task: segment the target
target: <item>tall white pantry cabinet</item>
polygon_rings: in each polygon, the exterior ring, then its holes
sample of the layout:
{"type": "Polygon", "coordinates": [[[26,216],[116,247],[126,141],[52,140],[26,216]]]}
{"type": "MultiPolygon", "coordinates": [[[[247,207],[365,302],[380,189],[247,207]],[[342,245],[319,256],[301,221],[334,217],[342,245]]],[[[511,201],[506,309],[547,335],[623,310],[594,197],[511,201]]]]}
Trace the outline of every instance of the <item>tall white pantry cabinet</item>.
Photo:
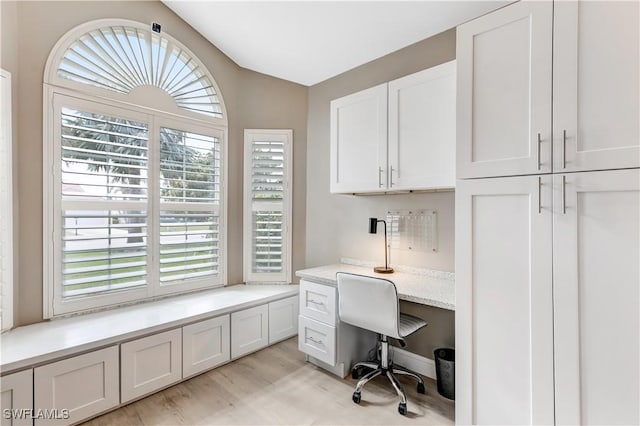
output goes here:
{"type": "Polygon", "coordinates": [[[458,27],[457,39],[458,87],[456,215],[456,423],[466,424],[640,424],[640,195],[639,2],[546,1],[536,2],[521,1],[458,27]]]}

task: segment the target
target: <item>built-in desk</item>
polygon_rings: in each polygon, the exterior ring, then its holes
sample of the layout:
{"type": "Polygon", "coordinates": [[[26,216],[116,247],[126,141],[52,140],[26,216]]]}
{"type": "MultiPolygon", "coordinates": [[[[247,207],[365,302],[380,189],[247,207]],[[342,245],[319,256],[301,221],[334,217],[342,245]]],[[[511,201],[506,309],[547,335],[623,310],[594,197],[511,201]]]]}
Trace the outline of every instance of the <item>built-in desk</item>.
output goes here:
{"type": "MultiPolygon", "coordinates": [[[[309,361],[338,375],[343,377],[350,373],[351,364],[368,358],[369,349],[375,346],[376,334],[339,322],[337,312],[338,299],[336,273],[343,272],[381,278],[392,281],[397,287],[398,299],[452,311],[455,310],[455,279],[453,273],[406,267],[397,267],[393,274],[380,274],[373,271],[373,264],[343,258],[341,263],[300,270],[295,273],[300,279],[300,315],[298,323],[299,349],[306,353],[309,361]]],[[[396,360],[402,357],[403,361],[398,363],[433,378],[433,361],[396,348],[396,360]],[[420,359],[417,363],[428,364],[426,368],[417,368],[411,364],[411,359],[420,359]]],[[[366,303],[366,295],[363,295],[363,303],[366,303]]]]}
{"type": "Polygon", "coordinates": [[[455,310],[455,282],[454,273],[399,266],[393,274],[382,274],[373,272],[373,266],[363,266],[363,262],[356,263],[347,259],[342,260],[350,263],[342,263],[323,266],[296,271],[296,276],[309,281],[337,287],[336,272],[343,272],[381,278],[392,281],[396,286],[399,299],[449,310],[455,310]]]}

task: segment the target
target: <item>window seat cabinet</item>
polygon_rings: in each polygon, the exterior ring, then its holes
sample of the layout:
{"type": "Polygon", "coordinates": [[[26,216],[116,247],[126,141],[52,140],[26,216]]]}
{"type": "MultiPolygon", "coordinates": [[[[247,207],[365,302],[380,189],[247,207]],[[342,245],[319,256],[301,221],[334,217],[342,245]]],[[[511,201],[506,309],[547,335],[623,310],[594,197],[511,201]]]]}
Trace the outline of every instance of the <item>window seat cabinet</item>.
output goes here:
{"type": "MultiPolygon", "coordinates": [[[[33,407],[33,370],[29,369],[4,376],[0,379],[0,407],[4,410],[8,409],[12,410],[29,409],[33,407]]],[[[21,426],[32,425],[32,420],[25,416],[16,416],[11,419],[6,419],[3,414],[2,419],[2,426],[21,426]]]]}
{"type": "Polygon", "coordinates": [[[23,409],[24,418],[4,419],[2,424],[32,424],[31,415],[35,417],[34,425],[45,424],[65,425],[77,423],[111,410],[233,360],[231,348],[249,342],[249,346],[233,355],[233,359],[295,335],[297,331],[298,307],[298,285],[262,285],[258,286],[234,286],[126,308],[21,327],[2,335],[2,408],[23,409]],[[129,323],[129,333],[115,334],[123,329],[123,321],[129,323]],[[234,329],[234,318],[249,318],[234,329]],[[139,317],[137,322],[131,320],[132,311],[139,317]],[[94,336],[92,343],[86,340],[89,335],[94,336]],[[105,336],[107,328],[111,330],[111,336],[105,336]],[[186,316],[185,309],[191,313],[196,315],[186,316]],[[179,316],[180,307],[184,308],[179,316]]]}

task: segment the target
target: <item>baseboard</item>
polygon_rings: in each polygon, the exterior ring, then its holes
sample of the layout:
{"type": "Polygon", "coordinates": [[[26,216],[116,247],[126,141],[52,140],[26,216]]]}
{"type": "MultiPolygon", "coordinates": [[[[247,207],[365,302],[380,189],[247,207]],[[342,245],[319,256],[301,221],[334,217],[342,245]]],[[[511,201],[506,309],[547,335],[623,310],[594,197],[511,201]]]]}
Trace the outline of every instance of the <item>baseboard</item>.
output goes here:
{"type": "Polygon", "coordinates": [[[435,364],[434,360],[425,357],[405,350],[397,347],[393,347],[393,362],[397,364],[429,378],[436,379],[435,364]]]}

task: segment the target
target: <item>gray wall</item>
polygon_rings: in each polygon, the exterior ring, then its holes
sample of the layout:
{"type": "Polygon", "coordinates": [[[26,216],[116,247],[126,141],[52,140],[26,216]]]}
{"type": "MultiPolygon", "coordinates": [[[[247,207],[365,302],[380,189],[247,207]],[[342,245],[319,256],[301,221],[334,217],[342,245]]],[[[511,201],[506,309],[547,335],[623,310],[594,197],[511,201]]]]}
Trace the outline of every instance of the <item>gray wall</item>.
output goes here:
{"type": "MultiPolygon", "coordinates": [[[[387,211],[393,209],[435,209],[438,213],[438,241],[439,249],[437,253],[417,253],[395,250],[391,254],[392,263],[454,272],[454,192],[440,193],[363,196],[333,195],[329,193],[329,174],[330,100],[446,62],[455,59],[455,30],[450,30],[373,61],[309,88],[308,103],[307,181],[306,267],[310,267],[337,262],[341,256],[384,262],[382,236],[367,234],[367,217],[384,217],[387,211]]],[[[431,324],[408,340],[408,349],[431,358],[434,346],[454,346],[454,313],[450,311],[408,303],[402,303],[401,310],[425,318],[431,324]]]]}
{"type": "Polygon", "coordinates": [[[42,110],[43,76],[45,64],[52,47],[65,33],[78,25],[94,19],[121,18],[144,22],[160,21],[163,30],[187,46],[196,54],[213,75],[221,91],[227,108],[229,124],[229,190],[228,211],[229,225],[228,280],[230,284],[242,282],[242,199],[243,131],[244,127],[267,128],[292,128],[294,132],[294,149],[296,165],[294,171],[294,228],[293,267],[298,270],[304,263],[305,183],[307,87],[302,86],[242,69],[159,1],[95,2],[14,2],[0,1],[2,9],[2,43],[1,66],[12,73],[14,87],[13,110],[16,124],[13,145],[17,161],[14,170],[17,199],[16,207],[17,231],[15,282],[15,325],[22,325],[42,321],[42,110]]]}

